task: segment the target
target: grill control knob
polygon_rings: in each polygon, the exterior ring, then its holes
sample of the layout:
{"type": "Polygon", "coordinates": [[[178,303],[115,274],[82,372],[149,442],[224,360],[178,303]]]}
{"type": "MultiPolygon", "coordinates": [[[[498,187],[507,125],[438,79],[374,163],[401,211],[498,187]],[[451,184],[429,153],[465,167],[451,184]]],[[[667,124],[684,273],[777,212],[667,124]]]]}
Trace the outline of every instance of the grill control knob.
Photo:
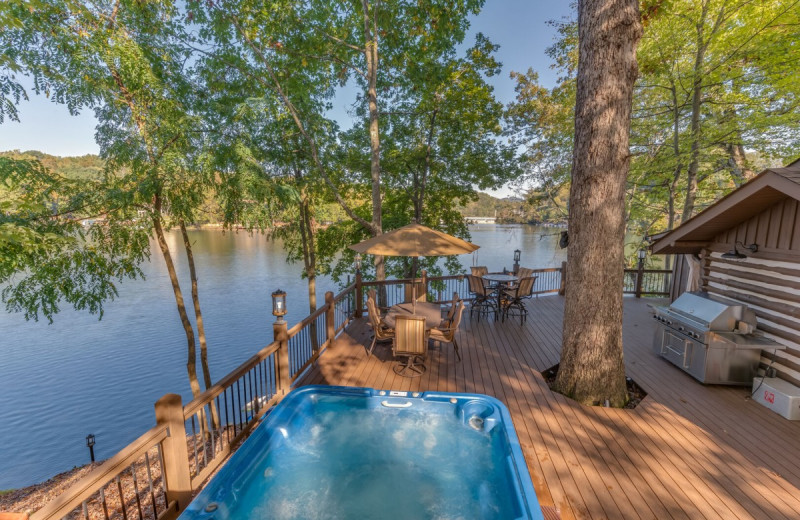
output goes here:
{"type": "Polygon", "coordinates": [[[682,326],[679,326],[678,329],[679,331],[683,331],[686,329],[682,326]]]}

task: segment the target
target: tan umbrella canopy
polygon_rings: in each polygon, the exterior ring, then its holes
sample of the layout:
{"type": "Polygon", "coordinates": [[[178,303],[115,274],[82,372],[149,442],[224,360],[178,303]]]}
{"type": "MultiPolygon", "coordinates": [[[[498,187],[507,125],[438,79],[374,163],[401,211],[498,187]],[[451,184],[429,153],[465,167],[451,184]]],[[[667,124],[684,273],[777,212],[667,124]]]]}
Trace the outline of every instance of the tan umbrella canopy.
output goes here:
{"type": "Polygon", "coordinates": [[[406,256],[410,257],[429,256],[445,256],[469,253],[479,249],[479,246],[447,234],[416,223],[413,223],[350,246],[350,249],[360,253],[387,256],[406,256]]]}

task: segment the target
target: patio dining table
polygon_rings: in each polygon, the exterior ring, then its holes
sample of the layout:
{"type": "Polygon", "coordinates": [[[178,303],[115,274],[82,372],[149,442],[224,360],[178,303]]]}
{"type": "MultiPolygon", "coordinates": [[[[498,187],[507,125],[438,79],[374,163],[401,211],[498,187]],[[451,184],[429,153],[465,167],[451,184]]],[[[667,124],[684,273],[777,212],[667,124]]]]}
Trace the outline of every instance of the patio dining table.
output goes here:
{"type": "Polygon", "coordinates": [[[400,314],[424,316],[426,320],[426,329],[433,329],[440,325],[442,319],[441,312],[441,306],[438,304],[423,302],[417,302],[416,304],[410,303],[403,303],[395,305],[389,308],[386,315],[383,319],[384,324],[391,328],[395,328],[395,316],[400,314]]]}
{"type": "Polygon", "coordinates": [[[482,276],[482,279],[497,284],[497,312],[495,318],[497,319],[501,310],[501,300],[503,291],[509,284],[517,282],[520,279],[516,276],[508,274],[487,274],[482,276]]]}

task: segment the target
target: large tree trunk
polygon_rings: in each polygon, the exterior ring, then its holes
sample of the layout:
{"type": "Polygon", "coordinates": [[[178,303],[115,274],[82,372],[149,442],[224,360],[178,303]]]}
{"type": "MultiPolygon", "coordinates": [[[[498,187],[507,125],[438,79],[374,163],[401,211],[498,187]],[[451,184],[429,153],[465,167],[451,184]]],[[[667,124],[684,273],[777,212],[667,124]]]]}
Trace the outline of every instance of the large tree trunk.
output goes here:
{"type": "MultiPolygon", "coordinates": [[[[378,33],[376,25],[377,14],[373,5],[371,10],[369,0],[362,0],[365,39],[364,52],[366,61],[367,89],[367,98],[369,115],[370,159],[370,164],[372,188],[372,234],[376,236],[382,234],[382,218],[380,150],[379,115],[377,97],[378,43],[378,33]]],[[[376,279],[381,280],[385,279],[385,268],[384,257],[375,255],[376,279]]]]}
{"type": "Polygon", "coordinates": [[[154,201],[155,212],[153,218],[153,224],[157,240],[164,259],[172,286],[181,322],[183,326],[187,340],[187,371],[191,390],[194,397],[198,396],[201,392],[200,386],[197,375],[196,364],[196,346],[194,332],[193,328],[188,316],[174,264],[164,233],[161,223],[161,198],[159,194],[155,194],[154,201]]]}
{"type": "Polygon", "coordinates": [[[579,49],[575,119],[575,140],[570,198],[568,261],[561,362],[554,389],[586,404],[609,402],[613,406],[623,406],[627,400],[622,344],[622,296],[624,252],[624,193],[629,164],[629,135],[633,88],[637,75],[636,46],[641,34],[638,0],[583,0],[578,3],[579,49]]]}

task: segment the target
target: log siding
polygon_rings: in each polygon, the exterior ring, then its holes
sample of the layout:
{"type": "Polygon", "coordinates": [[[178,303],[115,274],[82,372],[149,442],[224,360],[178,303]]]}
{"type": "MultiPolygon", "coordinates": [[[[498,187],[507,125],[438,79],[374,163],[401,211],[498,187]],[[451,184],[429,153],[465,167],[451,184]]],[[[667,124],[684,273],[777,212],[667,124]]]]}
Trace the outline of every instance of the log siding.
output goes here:
{"type": "Polygon", "coordinates": [[[786,346],[786,350],[774,352],[763,351],[761,368],[771,366],[777,370],[779,377],[800,387],[800,226],[797,200],[788,198],[776,203],[734,227],[718,234],[704,250],[703,287],[709,292],[744,303],[754,310],[758,319],[758,328],[768,337],[786,346]],[[747,245],[754,243],[759,246],[756,254],[739,247],[740,252],[747,254],[747,258],[740,260],[722,258],[723,253],[733,249],[737,241],[747,245]]]}

